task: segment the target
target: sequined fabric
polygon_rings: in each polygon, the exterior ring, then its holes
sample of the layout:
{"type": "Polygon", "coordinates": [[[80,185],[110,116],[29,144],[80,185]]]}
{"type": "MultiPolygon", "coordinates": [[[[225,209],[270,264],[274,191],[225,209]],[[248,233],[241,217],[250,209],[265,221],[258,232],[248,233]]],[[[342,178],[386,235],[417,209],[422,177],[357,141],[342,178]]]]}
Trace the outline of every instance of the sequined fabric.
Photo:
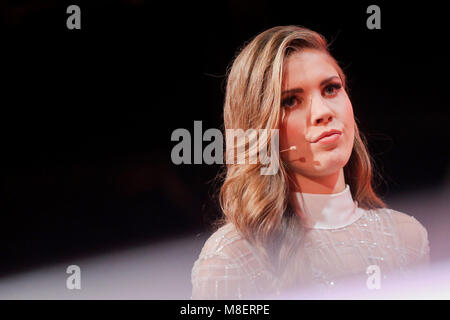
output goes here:
{"type": "MultiPolygon", "coordinates": [[[[345,276],[365,275],[368,266],[377,264],[384,273],[391,271],[406,271],[411,266],[429,263],[429,244],[426,229],[413,217],[391,209],[384,208],[380,209],[364,210],[364,214],[356,221],[345,227],[327,230],[305,228],[301,248],[299,275],[306,285],[315,285],[334,288],[345,276]]],[[[232,223],[228,223],[217,230],[205,243],[198,258],[193,265],[191,278],[192,284],[192,299],[248,299],[259,295],[276,293],[281,282],[267,270],[249,242],[240,236],[232,223]]]]}

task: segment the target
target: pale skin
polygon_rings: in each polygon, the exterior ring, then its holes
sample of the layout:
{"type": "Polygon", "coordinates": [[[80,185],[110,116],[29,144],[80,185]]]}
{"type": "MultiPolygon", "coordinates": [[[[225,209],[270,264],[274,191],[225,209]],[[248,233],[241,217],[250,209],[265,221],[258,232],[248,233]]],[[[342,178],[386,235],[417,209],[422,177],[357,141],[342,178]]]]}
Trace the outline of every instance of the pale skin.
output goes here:
{"type": "Polygon", "coordinates": [[[355,123],[352,104],[343,86],[334,61],[328,54],[317,50],[308,48],[290,55],[285,62],[282,86],[281,107],[284,111],[284,115],[280,128],[280,151],[295,146],[296,150],[289,150],[281,154],[282,159],[289,165],[292,191],[300,191],[305,193],[328,194],[342,192],[345,188],[344,167],[348,162],[353,148],[355,123]],[[320,134],[335,128],[340,131],[332,140],[326,143],[324,138],[319,142],[314,142],[320,134]]]}

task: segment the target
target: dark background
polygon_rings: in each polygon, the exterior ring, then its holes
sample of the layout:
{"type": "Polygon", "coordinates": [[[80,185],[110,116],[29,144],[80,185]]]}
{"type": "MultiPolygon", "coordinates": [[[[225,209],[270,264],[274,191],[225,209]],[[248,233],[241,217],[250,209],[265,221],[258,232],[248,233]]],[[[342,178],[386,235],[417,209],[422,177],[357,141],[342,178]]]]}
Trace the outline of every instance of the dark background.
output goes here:
{"type": "Polygon", "coordinates": [[[253,36],[273,26],[293,24],[305,26],[321,33],[332,42],[331,51],[347,74],[351,100],[362,131],[369,141],[369,148],[385,181],[378,184],[378,192],[387,201],[397,195],[439,187],[449,182],[449,144],[448,31],[446,12],[438,3],[415,4],[411,2],[393,4],[382,1],[352,3],[317,1],[270,2],[266,1],[183,2],[117,1],[25,1],[2,1],[1,31],[0,170],[0,274],[6,275],[76,256],[90,255],[146,241],[160,241],[166,238],[208,230],[209,222],[220,214],[212,181],[221,167],[214,165],[174,165],[171,161],[171,133],[178,128],[186,128],[192,133],[195,119],[203,121],[203,129],[221,128],[226,69],[237,49],[253,36]],[[366,7],[375,3],[381,7],[381,30],[366,29],[366,7]],[[81,6],[81,30],[68,30],[66,9],[71,3],[81,6]]]}

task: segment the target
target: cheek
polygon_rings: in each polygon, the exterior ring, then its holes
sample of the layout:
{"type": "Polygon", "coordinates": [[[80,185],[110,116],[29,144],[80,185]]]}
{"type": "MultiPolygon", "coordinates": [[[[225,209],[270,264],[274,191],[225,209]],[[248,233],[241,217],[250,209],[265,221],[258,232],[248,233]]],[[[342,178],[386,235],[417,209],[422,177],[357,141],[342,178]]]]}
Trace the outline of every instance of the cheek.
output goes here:
{"type": "Polygon", "coordinates": [[[297,112],[293,112],[285,111],[285,116],[283,121],[280,127],[280,149],[282,150],[290,147],[296,144],[298,149],[298,142],[304,140],[304,125],[302,122],[302,116],[297,112]]]}
{"type": "Polygon", "coordinates": [[[354,135],[355,126],[355,122],[353,110],[351,102],[347,99],[345,106],[342,111],[341,118],[342,123],[346,132],[347,139],[347,145],[351,148],[353,147],[354,135]]]}
{"type": "Polygon", "coordinates": [[[343,103],[345,107],[344,108],[344,112],[347,119],[351,119],[351,121],[355,121],[353,120],[354,116],[353,107],[351,102],[347,94],[345,94],[345,97],[343,103]]]}
{"type": "Polygon", "coordinates": [[[353,110],[352,105],[349,100],[348,103],[345,109],[344,120],[344,125],[349,128],[353,133],[354,129],[355,123],[353,110]]]}

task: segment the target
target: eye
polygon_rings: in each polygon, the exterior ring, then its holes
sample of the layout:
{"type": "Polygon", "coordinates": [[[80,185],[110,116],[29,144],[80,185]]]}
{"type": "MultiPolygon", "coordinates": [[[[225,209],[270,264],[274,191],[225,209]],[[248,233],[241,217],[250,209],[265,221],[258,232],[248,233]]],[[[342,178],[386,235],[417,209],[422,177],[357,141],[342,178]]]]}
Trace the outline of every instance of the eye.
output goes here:
{"type": "Polygon", "coordinates": [[[299,104],[301,103],[301,99],[299,99],[295,96],[291,96],[291,97],[286,98],[282,100],[282,104],[281,102],[282,107],[285,107],[289,108],[293,107],[297,104],[299,104]]]}
{"type": "Polygon", "coordinates": [[[337,94],[337,93],[342,86],[343,85],[339,84],[335,83],[337,84],[331,84],[325,87],[325,91],[326,95],[332,95],[330,96],[337,94]]]}

